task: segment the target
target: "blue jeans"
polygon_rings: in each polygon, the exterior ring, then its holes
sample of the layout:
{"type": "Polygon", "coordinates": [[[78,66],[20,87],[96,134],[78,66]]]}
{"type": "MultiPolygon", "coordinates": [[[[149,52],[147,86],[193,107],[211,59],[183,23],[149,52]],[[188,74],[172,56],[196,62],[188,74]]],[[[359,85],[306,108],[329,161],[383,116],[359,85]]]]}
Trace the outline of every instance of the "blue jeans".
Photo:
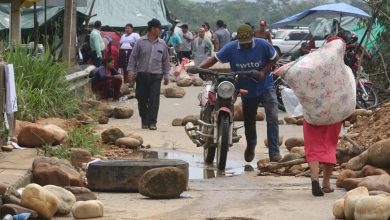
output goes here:
{"type": "Polygon", "coordinates": [[[247,142],[247,146],[256,146],[257,142],[256,125],[256,118],[258,106],[260,102],[264,105],[265,112],[266,116],[267,128],[267,136],[269,148],[269,153],[270,157],[280,154],[279,145],[279,135],[278,112],[278,103],[275,90],[274,88],[270,88],[263,93],[260,97],[252,98],[243,100],[243,108],[244,120],[245,134],[247,142]]]}

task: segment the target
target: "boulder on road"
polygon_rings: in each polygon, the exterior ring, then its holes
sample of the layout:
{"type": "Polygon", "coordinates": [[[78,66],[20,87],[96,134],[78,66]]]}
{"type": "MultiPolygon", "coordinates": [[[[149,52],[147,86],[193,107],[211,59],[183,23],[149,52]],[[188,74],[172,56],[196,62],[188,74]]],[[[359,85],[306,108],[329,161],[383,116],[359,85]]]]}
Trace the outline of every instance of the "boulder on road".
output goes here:
{"type": "Polygon", "coordinates": [[[158,168],[152,169],[146,172],[141,178],[139,184],[139,190],[140,194],[144,195],[144,196],[156,199],[169,199],[178,198],[181,193],[185,191],[188,180],[186,176],[182,170],[178,168],[174,167],[166,167],[162,168],[158,168]]]}
{"type": "Polygon", "coordinates": [[[369,196],[362,198],[357,201],[356,201],[354,214],[354,218],[357,220],[388,220],[390,216],[390,198],[378,195],[376,196],[369,196]]]}
{"type": "Polygon", "coordinates": [[[87,201],[79,201],[75,203],[72,209],[72,214],[74,218],[78,219],[95,218],[102,217],[104,212],[103,203],[97,200],[91,200],[87,201]]]}
{"type": "Polygon", "coordinates": [[[352,190],[348,192],[347,193],[344,198],[344,213],[346,218],[349,219],[354,219],[355,207],[357,201],[365,197],[368,197],[369,195],[367,188],[363,187],[359,187],[357,188],[352,190]]]}
{"type": "Polygon", "coordinates": [[[28,185],[27,185],[22,194],[21,200],[21,204],[22,206],[36,211],[37,213],[45,218],[49,219],[54,216],[54,214],[58,211],[59,205],[58,199],[56,197],[53,193],[42,187],[37,184],[30,184],[28,185]]]}
{"type": "Polygon", "coordinates": [[[203,86],[204,82],[201,78],[197,77],[195,78],[193,78],[192,81],[193,86],[198,87],[203,86]]]}
{"type": "Polygon", "coordinates": [[[304,146],[304,139],[302,138],[290,138],[285,141],[286,148],[290,151],[293,147],[297,147],[304,146]]]}
{"type": "Polygon", "coordinates": [[[333,214],[336,219],[345,219],[344,208],[344,199],[338,199],[333,205],[333,214]]]}
{"type": "Polygon", "coordinates": [[[182,79],[177,82],[176,85],[180,87],[188,87],[192,85],[192,80],[188,78],[184,79],[182,79]]]}
{"type": "Polygon", "coordinates": [[[182,126],[183,124],[183,119],[179,118],[177,118],[172,121],[172,126],[182,126]]]}
{"type": "Polygon", "coordinates": [[[126,107],[116,107],[115,109],[114,107],[113,114],[114,118],[119,119],[127,119],[133,116],[134,112],[134,110],[130,108],[126,107]]]}
{"type": "Polygon", "coordinates": [[[265,114],[262,112],[258,112],[256,116],[256,121],[264,121],[265,119],[265,114]]]}
{"type": "Polygon", "coordinates": [[[183,117],[182,124],[184,126],[188,123],[190,122],[194,124],[194,125],[198,125],[199,124],[198,119],[199,121],[200,117],[199,115],[188,115],[190,116],[186,116],[184,119],[183,117]]]}
{"type": "Polygon", "coordinates": [[[108,124],[109,120],[109,118],[107,116],[103,115],[102,115],[98,117],[98,123],[101,124],[108,124]]]}
{"type": "Polygon", "coordinates": [[[131,93],[130,87],[128,85],[124,84],[123,83],[120,89],[121,95],[123,96],[127,95],[131,93]]]}
{"type": "Polygon", "coordinates": [[[57,213],[65,215],[70,213],[72,207],[76,201],[76,197],[69,191],[61,187],[56,186],[52,185],[47,185],[43,187],[43,188],[49,191],[55,195],[58,200],[58,209],[57,213]]]}
{"type": "Polygon", "coordinates": [[[381,168],[389,168],[390,166],[390,159],[389,161],[390,155],[390,138],[378,142],[372,145],[372,146],[368,148],[368,163],[371,165],[381,168]]]}
{"type": "Polygon", "coordinates": [[[45,129],[49,132],[53,134],[55,142],[54,141],[53,145],[58,145],[62,143],[68,138],[68,134],[65,130],[58,126],[57,125],[49,124],[50,125],[45,125],[44,128],[45,129]]]}
{"type": "Polygon", "coordinates": [[[101,133],[101,136],[103,143],[108,144],[115,144],[115,142],[116,140],[125,136],[123,132],[118,128],[110,128],[112,129],[108,129],[101,133]]]}
{"type": "Polygon", "coordinates": [[[290,125],[297,124],[297,119],[293,117],[287,117],[287,115],[284,119],[284,120],[286,123],[286,124],[290,125]]]}
{"type": "Polygon", "coordinates": [[[166,98],[183,98],[185,95],[185,90],[183,88],[179,87],[169,87],[164,89],[163,94],[166,98]]]}
{"type": "Polygon", "coordinates": [[[44,128],[43,126],[34,124],[35,125],[28,125],[23,128],[20,132],[18,136],[18,144],[19,144],[26,147],[41,147],[45,145],[51,145],[55,142],[55,138],[53,133],[44,128]]]}
{"type": "Polygon", "coordinates": [[[119,147],[129,148],[132,149],[136,149],[140,147],[141,146],[141,142],[138,140],[134,138],[130,137],[122,137],[124,138],[120,138],[115,141],[115,145],[119,147]]]}
{"type": "Polygon", "coordinates": [[[33,182],[43,186],[45,185],[68,186],[82,186],[83,184],[82,175],[75,170],[68,160],[61,160],[55,157],[42,157],[40,158],[36,158],[33,163],[32,171],[33,177],[33,182]]]}
{"type": "Polygon", "coordinates": [[[289,153],[285,155],[282,159],[283,160],[278,161],[281,163],[290,161],[302,158],[303,157],[299,154],[295,153],[289,153]]]}
{"type": "Polygon", "coordinates": [[[72,193],[76,197],[76,201],[84,201],[93,200],[97,200],[97,196],[89,189],[85,187],[78,187],[70,186],[66,186],[65,189],[72,193]]]}
{"type": "Polygon", "coordinates": [[[113,116],[113,112],[115,108],[115,107],[110,105],[104,104],[100,105],[97,109],[99,111],[103,111],[105,115],[105,116],[109,118],[113,116]]]}
{"type": "MultiPolygon", "coordinates": [[[[279,138],[278,143],[280,147],[283,143],[284,141],[284,136],[279,136],[279,138]]],[[[264,139],[264,143],[267,148],[269,146],[268,139],[264,139]]]]}

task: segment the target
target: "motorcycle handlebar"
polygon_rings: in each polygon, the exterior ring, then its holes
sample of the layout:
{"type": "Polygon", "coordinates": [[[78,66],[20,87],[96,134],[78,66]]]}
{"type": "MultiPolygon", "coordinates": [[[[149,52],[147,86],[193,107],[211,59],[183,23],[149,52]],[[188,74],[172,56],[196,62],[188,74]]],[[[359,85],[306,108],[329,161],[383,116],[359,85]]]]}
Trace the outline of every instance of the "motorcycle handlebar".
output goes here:
{"type": "MultiPolygon", "coordinates": [[[[189,67],[187,71],[190,73],[197,74],[197,73],[201,74],[210,75],[217,75],[222,74],[224,73],[215,72],[211,70],[192,66],[190,67],[189,67]]],[[[255,70],[251,70],[249,71],[241,71],[226,73],[228,74],[236,76],[245,76],[257,79],[259,79],[260,75],[260,72],[255,70]]]]}

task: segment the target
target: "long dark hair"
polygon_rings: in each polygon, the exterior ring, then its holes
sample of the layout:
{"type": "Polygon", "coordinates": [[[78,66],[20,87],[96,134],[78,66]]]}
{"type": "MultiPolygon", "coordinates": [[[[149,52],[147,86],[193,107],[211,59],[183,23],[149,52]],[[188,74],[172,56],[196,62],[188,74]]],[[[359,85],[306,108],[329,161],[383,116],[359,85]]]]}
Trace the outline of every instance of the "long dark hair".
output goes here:
{"type": "Polygon", "coordinates": [[[108,57],[104,59],[103,58],[102,64],[104,67],[108,67],[106,66],[114,60],[113,57],[110,56],[108,57]]]}

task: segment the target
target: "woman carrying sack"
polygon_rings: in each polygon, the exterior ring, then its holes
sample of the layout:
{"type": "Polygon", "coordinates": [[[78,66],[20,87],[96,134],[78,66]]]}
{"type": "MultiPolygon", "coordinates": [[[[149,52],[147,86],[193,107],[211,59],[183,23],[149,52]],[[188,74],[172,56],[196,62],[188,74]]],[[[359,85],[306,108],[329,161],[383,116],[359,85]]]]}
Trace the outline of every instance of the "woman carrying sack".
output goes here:
{"type": "Polygon", "coordinates": [[[352,70],[344,64],[343,58],[345,53],[346,44],[342,38],[336,36],[328,39],[326,45],[318,50],[292,63],[286,65],[277,70],[276,74],[281,75],[297,96],[303,107],[304,119],[303,129],[306,160],[309,165],[311,173],[312,191],[312,196],[322,196],[326,193],[330,193],[334,191],[330,184],[330,178],[334,167],[336,163],[336,151],[338,140],[342,125],[342,122],[352,114],[356,105],[356,86],[353,75],[352,70]],[[320,164],[323,165],[323,176],[322,187],[320,186],[319,179],[320,164]],[[318,62],[320,56],[322,61],[318,62]]]}

